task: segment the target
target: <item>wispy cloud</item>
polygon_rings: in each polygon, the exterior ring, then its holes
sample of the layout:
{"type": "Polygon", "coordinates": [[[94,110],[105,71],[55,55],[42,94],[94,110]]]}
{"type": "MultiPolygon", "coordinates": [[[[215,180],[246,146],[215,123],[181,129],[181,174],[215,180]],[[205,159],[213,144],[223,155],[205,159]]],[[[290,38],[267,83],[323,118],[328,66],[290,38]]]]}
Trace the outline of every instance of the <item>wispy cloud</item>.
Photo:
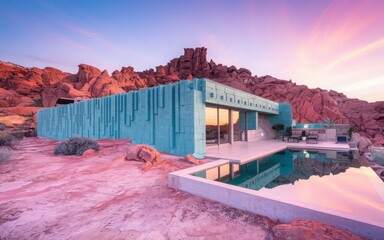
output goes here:
{"type": "Polygon", "coordinates": [[[94,31],[87,29],[83,27],[82,26],[67,22],[62,22],[63,25],[69,29],[75,32],[87,37],[96,39],[97,38],[99,34],[94,31]]]}
{"type": "Polygon", "coordinates": [[[382,88],[384,85],[384,74],[383,76],[379,76],[368,79],[363,80],[365,81],[359,82],[351,83],[343,87],[344,90],[348,92],[357,91],[359,91],[363,89],[369,89],[371,90],[377,88],[382,88]]]}
{"type": "Polygon", "coordinates": [[[362,47],[358,49],[356,49],[346,53],[339,58],[330,63],[326,68],[327,69],[329,69],[343,62],[359,57],[372,51],[384,47],[384,38],[379,40],[362,47]]]}
{"type": "MultiPolygon", "coordinates": [[[[384,19],[382,12],[384,5],[373,1],[355,1],[341,0],[339,1],[333,1],[321,14],[313,24],[313,26],[306,39],[301,46],[300,53],[297,64],[300,79],[310,85],[330,89],[338,89],[347,93],[357,91],[362,88],[367,89],[371,87],[371,90],[380,86],[376,82],[382,83],[382,78],[378,76],[379,68],[384,67],[378,60],[383,52],[384,42],[384,29],[377,28],[376,26],[381,26],[384,19]]],[[[363,96],[367,99],[370,97],[363,96]]]]}
{"type": "Polygon", "coordinates": [[[343,47],[350,42],[370,25],[376,21],[383,14],[379,11],[369,11],[371,5],[371,1],[359,1],[353,3],[349,1],[333,1],[327,9],[325,9],[315,23],[313,28],[309,36],[309,50],[318,54],[322,54],[326,55],[334,51],[338,51],[343,47]]]}
{"type": "Polygon", "coordinates": [[[55,14],[50,15],[50,21],[54,22],[60,29],[66,29],[70,34],[63,34],[63,31],[57,31],[57,35],[63,40],[66,39],[66,42],[73,46],[78,47],[84,48],[85,47],[81,38],[88,39],[89,43],[85,48],[89,49],[95,44],[99,45],[108,50],[113,51],[122,51],[126,50],[126,47],[122,47],[117,44],[112,42],[106,38],[103,34],[87,26],[85,22],[81,22],[73,16],[64,11],[50,3],[44,2],[42,7],[47,8],[48,12],[52,12],[55,14]]]}
{"type": "MultiPolygon", "coordinates": [[[[48,65],[49,66],[63,67],[65,68],[64,70],[70,69],[71,70],[75,68],[76,66],[73,65],[73,63],[67,60],[63,59],[58,59],[50,57],[44,57],[28,54],[23,54],[24,57],[28,58],[37,62],[38,62],[43,64],[38,65],[44,67],[48,65]]],[[[62,70],[64,69],[59,69],[62,70]]]]}

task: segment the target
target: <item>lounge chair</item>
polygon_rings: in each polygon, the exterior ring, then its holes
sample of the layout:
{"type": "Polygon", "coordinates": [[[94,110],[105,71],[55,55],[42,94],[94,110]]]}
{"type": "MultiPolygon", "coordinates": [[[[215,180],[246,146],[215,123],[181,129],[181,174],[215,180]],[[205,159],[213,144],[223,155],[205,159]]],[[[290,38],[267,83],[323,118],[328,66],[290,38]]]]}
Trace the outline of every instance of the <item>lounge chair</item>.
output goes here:
{"type": "Polygon", "coordinates": [[[309,134],[306,138],[306,143],[308,143],[313,142],[317,144],[318,142],[318,134],[309,134]]]}
{"type": "Polygon", "coordinates": [[[288,138],[288,142],[294,142],[292,141],[300,142],[302,135],[300,134],[293,134],[288,138]]]}
{"type": "Polygon", "coordinates": [[[347,143],[347,136],[337,136],[337,143],[347,143]]]}

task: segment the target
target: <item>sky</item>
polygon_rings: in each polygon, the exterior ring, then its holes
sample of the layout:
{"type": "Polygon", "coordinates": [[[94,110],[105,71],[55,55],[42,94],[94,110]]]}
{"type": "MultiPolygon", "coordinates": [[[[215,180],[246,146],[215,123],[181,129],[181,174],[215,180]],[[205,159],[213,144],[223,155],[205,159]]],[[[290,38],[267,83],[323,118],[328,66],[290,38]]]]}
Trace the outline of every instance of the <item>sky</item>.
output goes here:
{"type": "Polygon", "coordinates": [[[55,67],[65,72],[76,73],[81,62],[92,65],[102,70],[107,69],[109,73],[127,66],[133,66],[137,72],[167,64],[170,60],[183,54],[185,48],[208,47],[208,59],[230,66],[245,67],[258,76],[270,75],[285,80],[289,80],[313,88],[331,89],[345,94],[349,97],[370,101],[384,101],[384,0],[378,0],[243,0],[140,0],[136,1],[78,0],[0,0],[0,60],[28,67],[55,67]]]}

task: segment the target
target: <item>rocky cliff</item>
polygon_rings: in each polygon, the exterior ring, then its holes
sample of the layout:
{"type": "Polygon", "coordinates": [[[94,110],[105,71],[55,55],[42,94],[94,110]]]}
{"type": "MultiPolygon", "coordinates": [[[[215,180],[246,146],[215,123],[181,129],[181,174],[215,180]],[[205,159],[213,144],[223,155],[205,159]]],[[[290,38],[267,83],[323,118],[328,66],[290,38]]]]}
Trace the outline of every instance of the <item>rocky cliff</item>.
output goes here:
{"type": "Polygon", "coordinates": [[[377,145],[384,145],[384,101],[372,103],[356,99],[349,99],[344,94],[333,91],[329,91],[318,88],[312,90],[306,86],[268,76],[259,77],[253,74],[247,69],[217,64],[213,60],[207,61],[207,48],[186,48],[182,56],[173,59],[165,65],[141,72],[134,71],[133,67],[124,67],[119,71],[115,71],[110,75],[106,70],[102,71],[94,67],[80,63],[78,72],[74,74],[65,73],[53,68],[26,68],[13,64],[0,62],[0,107],[35,106],[42,102],[42,106],[47,107],[53,106],[59,97],[67,97],[71,98],[80,97],[94,98],[154,86],[160,84],[165,84],[184,79],[200,78],[204,77],[278,102],[287,102],[292,104],[294,118],[299,122],[322,122],[324,118],[334,119],[338,123],[349,123],[357,128],[360,134],[369,138],[377,145]]]}

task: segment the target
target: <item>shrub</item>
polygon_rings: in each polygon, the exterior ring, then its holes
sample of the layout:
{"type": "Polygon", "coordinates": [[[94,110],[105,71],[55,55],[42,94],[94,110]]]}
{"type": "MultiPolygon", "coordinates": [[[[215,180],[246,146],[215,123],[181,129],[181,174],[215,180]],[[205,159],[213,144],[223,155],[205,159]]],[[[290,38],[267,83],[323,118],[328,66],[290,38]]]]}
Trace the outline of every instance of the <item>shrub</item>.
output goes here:
{"type": "Polygon", "coordinates": [[[12,132],[11,134],[14,138],[14,139],[18,140],[22,140],[24,137],[24,132],[20,131],[18,132],[12,132]]]}
{"type": "Polygon", "coordinates": [[[24,137],[37,137],[37,130],[35,129],[31,129],[29,130],[24,132],[24,137]]]}
{"type": "Polygon", "coordinates": [[[5,135],[0,135],[0,147],[5,147],[12,148],[16,147],[17,141],[17,140],[13,135],[9,134],[5,135]]]}
{"type": "Polygon", "coordinates": [[[69,139],[62,142],[55,148],[54,153],[56,155],[74,155],[81,156],[86,150],[91,149],[98,151],[99,149],[99,144],[96,142],[94,140],[82,137],[75,137],[69,139]]]}
{"type": "Polygon", "coordinates": [[[31,106],[42,107],[43,106],[42,101],[43,103],[43,99],[41,98],[37,99],[34,99],[34,104],[31,106]]]}
{"type": "Polygon", "coordinates": [[[7,129],[6,125],[5,125],[2,123],[0,123],[0,131],[3,131],[7,129]]]}
{"type": "Polygon", "coordinates": [[[284,130],[284,125],[282,124],[276,124],[272,126],[272,129],[276,130],[275,131],[275,138],[278,138],[279,132],[282,130],[284,130]]]}
{"type": "Polygon", "coordinates": [[[292,134],[292,127],[290,126],[291,127],[287,127],[285,133],[286,136],[291,136],[292,134]]]}
{"type": "Polygon", "coordinates": [[[350,140],[352,138],[352,134],[357,131],[357,127],[356,126],[352,126],[348,128],[350,129],[347,130],[347,134],[350,140]]]}
{"type": "Polygon", "coordinates": [[[336,120],[329,118],[324,118],[323,121],[324,119],[324,124],[325,128],[334,128],[336,121],[336,120]]]}
{"type": "Polygon", "coordinates": [[[11,156],[11,152],[10,148],[2,146],[0,148],[0,164],[2,164],[9,160],[10,156],[11,156]]]}

